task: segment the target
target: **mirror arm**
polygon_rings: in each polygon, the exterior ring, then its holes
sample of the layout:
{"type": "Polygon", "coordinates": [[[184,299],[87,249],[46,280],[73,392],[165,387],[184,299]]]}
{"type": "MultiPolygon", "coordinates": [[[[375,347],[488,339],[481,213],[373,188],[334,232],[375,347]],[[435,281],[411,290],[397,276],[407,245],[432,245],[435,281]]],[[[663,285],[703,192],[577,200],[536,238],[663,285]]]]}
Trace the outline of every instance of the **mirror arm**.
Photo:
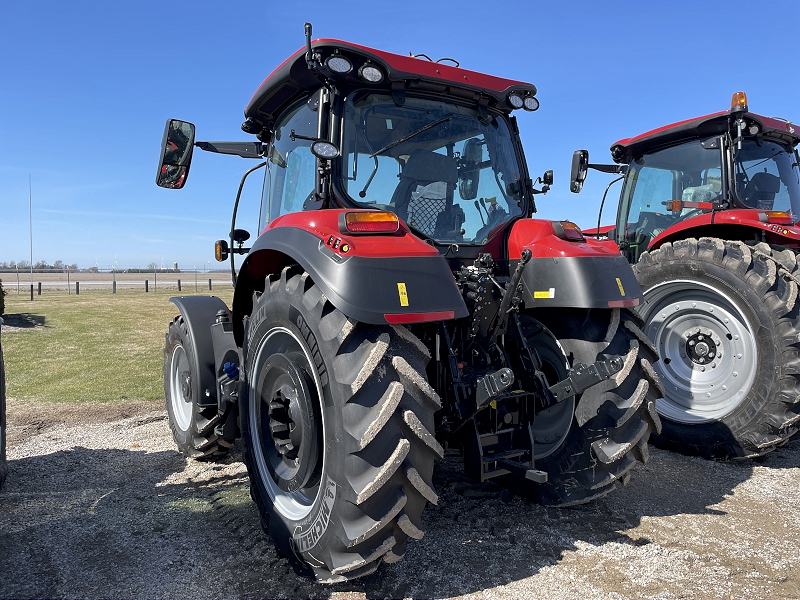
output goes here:
{"type": "Polygon", "coordinates": [[[265,150],[265,144],[258,142],[195,142],[194,146],[206,151],[223,154],[233,155],[237,155],[243,158],[252,158],[257,159],[262,157],[265,150]]]}
{"type": "Polygon", "coordinates": [[[235,268],[234,256],[236,253],[234,250],[234,235],[237,213],[241,195],[246,178],[255,171],[267,165],[266,160],[248,170],[243,176],[240,183],[237,194],[233,210],[230,234],[229,233],[231,251],[230,256],[231,266],[232,284],[235,289],[237,280],[235,268]]]}
{"type": "Polygon", "coordinates": [[[587,168],[590,168],[601,172],[615,174],[626,174],[628,167],[627,165],[622,165],[594,164],[586,164],[587,168]]]}

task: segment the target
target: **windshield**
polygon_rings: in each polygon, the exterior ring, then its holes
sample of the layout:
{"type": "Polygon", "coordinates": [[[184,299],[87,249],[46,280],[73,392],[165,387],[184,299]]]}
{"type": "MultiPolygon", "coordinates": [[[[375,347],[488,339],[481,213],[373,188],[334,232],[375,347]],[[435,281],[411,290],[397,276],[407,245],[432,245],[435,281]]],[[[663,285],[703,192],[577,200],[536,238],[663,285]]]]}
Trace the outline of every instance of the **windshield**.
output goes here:
{"type": "Polygon", "coordinates": [[[495,115],[487,125],[479,119],[477,111],[447,102],[407,97],[403,106],[398,106],[390,95],[363,92],[346,99],[343,139],[342,187],[354,201],[364,206],[393,212],[420,233],[439,242],[483,244],[502,229],[502,225],[523,212],[519,182],[521,173],[506,122],[495,115]]]}
{"type": "Polygon", "coordinates": [[[800,168],[795,154],[774,142],[764,140],[760,145],[755,141],[746,141],[740,150],[734,149],[736,191],[738,199],[745,205],[751,208],[789,212],[795,218],[800,217],[800,168]]]}
{"type": "Polygon", "coordinates": [[[717,138],[704,141],[697,140],[641,156],[630,163],[622,192],[617,227],[617,240],[621,247],[625,247],[634,262],[654,237],[673,224],[708,210],[689,206],[678,211],[667,211],[667,202],[673,200],[688,202],[712,202],[719,197],[721,189],[721,154],[717,138]]]}

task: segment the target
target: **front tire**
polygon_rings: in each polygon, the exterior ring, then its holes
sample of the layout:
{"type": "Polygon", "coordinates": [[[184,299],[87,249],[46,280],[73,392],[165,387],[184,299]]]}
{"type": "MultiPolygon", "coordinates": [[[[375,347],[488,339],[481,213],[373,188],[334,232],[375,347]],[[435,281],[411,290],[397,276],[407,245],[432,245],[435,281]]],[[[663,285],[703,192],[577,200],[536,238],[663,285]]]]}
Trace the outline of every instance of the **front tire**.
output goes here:
{"type": "Polygon", "coordinates": [[[737,241],[704,238],[679,240],[643,254],[634,269],[645,296],[639,312],[646,321],[645,331],[653,340],[663,358],[657,369],[667,391],[663,400],[656,405],[664,423],[663,434],[654,438],[654,444],[686,454],[698,454],[710,459],[752,458],[769,452],[795,434],[800,417],[800,354],[797,347],[800,336],[797,265],[794,252],[762,244],[751,246],[737,241]]]}
{"type": "Polygon", "coordinates": [[[199,459],[217,459],[227,454],[232,446],[230,442],[220,438],[215,431],[220,419],[217,407],[200,407],[197,402],[200,396],[199,375],[194,372],[194,349],[187,325],[182,316],[178,316],[173,320],[168,329],[164,351],[164,386],[169,424],[176,444],[181,453],[187,457],[199,459]]]}
{"type": "Polygon", "coordinates": [[[423,537],[421,514],[427,502],[438,502],[432,486],[433,461],[444,452],[433,436],[433,414],[442,404],[423,374],[430,355],[420,341],[402,327],[372,326],[352,321],[330,304],[308,274],[295,265],[266,280],[264,292],[256,301],[246,336],[246,378],[240,412],[245,461],[251,481],[251,494],[258,506],[263,524],[279,551],[290,558],[298,571],[327,583],[359,577],[373,572],[383,562],[396,562],[404,555],[406,539],[423,537]]]}

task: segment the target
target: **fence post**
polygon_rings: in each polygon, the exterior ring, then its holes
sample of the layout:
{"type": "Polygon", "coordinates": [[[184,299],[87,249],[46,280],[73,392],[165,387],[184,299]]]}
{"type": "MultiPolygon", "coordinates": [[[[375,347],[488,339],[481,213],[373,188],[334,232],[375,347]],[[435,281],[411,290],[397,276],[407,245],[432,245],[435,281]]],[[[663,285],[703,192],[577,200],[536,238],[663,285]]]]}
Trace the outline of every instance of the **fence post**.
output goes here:
{"type": "Polygon", "coordinates": [[[157,290],[157,271],[154,270],[154,291],[157,290]]]}
{"type": "Polygon", "coordinates": [[[112,293],[115,294],[116,294],[117,286],[117,284],[115,280],[112,283],[112,293]]]}
{"type": "Polygon", "coordinates": [[[76,281],[76,295],[79,295],[80,291],[80,285],[79,281],[76,281]]]}
{"type": "Polygon", "coordinates": [[[34,299],[34,286],[31,282],[30,287],[30,298],[32,302],[34,299]]]}
{"type": "Polygon", "coordinates": [[[149,290],[149,280],[146,279],[145,282],[145,292],[147,293],[149,290]]]}
{"type": "Polygon", "coordinates": [[[38,282],[38,290],[37,295],[41,296],[42,285],[41,282],[38,282]]]}
{"type": "Polygon", "coordinates": [[[212,279],[210,278],[209,277],[208,284],[209,291],[212,291],[212,279]]]}
{"type": "Polygon", "coordinates": [[[179,279],[178,278],[177,283],[178,292],[181,292],[181,280],[179,279]]]}
{"type": "Polygon", "coordinates": [[[68,287],[68,295],[72,294],[71,293],[70,275],[69,268],[67,268],[66,271],[67,271],[68,287]]]}

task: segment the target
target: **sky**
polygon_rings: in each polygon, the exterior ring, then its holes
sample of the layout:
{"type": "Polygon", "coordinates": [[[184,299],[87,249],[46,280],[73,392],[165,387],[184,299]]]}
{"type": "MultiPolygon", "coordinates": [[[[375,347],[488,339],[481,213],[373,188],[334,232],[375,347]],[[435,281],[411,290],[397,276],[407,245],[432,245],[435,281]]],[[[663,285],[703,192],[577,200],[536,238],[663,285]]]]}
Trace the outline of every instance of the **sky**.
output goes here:
{"type": "MultiPolygon", "coordinates": [[[[746,90],[751,111],[800,122],[800,79],[797,75],[797,28],[800,24],[800,0],[763,0],[757,3],[728,0],[571,1],[435,2],[428,0],[334,2],[236,1],[151,2],[25,1],[0,0],[0,262],[30,260],[30,227],[33,232],[33,261],[122,268],[178,263],[182,269],[214,267],[213,240],[226,238],[239,179],[254,161],[196,151],[185,189],[164,191],[154,183],[165,119],[178,118],[196,123],[198,140],[255,140],[240,130],[244,107],[265,76],[304,44],[303,23],[313,22],[315,37],[337,38],[400,54],[423,52],[434,58],[455,57],[464,68],[534,83],[542,108],[517,114],[530,173],[533,177],[553,168],[556,180],[549,194],[537,197],[538,218],[573,220],[585,228],[596,224],[601,197],[612,176],[592,171],[578,196],[567,189],[572,152],[581,148],[589,149],[591,162],[611,162],[608,150],[612,142],[676,121],[728,109],[733,91],[746,90]]],[[[249,178],[236,225],[256,233],[261,180],[249,178]]],[[[610,190],[602,222],[613,222],[620,184],[610,190]]]]}

